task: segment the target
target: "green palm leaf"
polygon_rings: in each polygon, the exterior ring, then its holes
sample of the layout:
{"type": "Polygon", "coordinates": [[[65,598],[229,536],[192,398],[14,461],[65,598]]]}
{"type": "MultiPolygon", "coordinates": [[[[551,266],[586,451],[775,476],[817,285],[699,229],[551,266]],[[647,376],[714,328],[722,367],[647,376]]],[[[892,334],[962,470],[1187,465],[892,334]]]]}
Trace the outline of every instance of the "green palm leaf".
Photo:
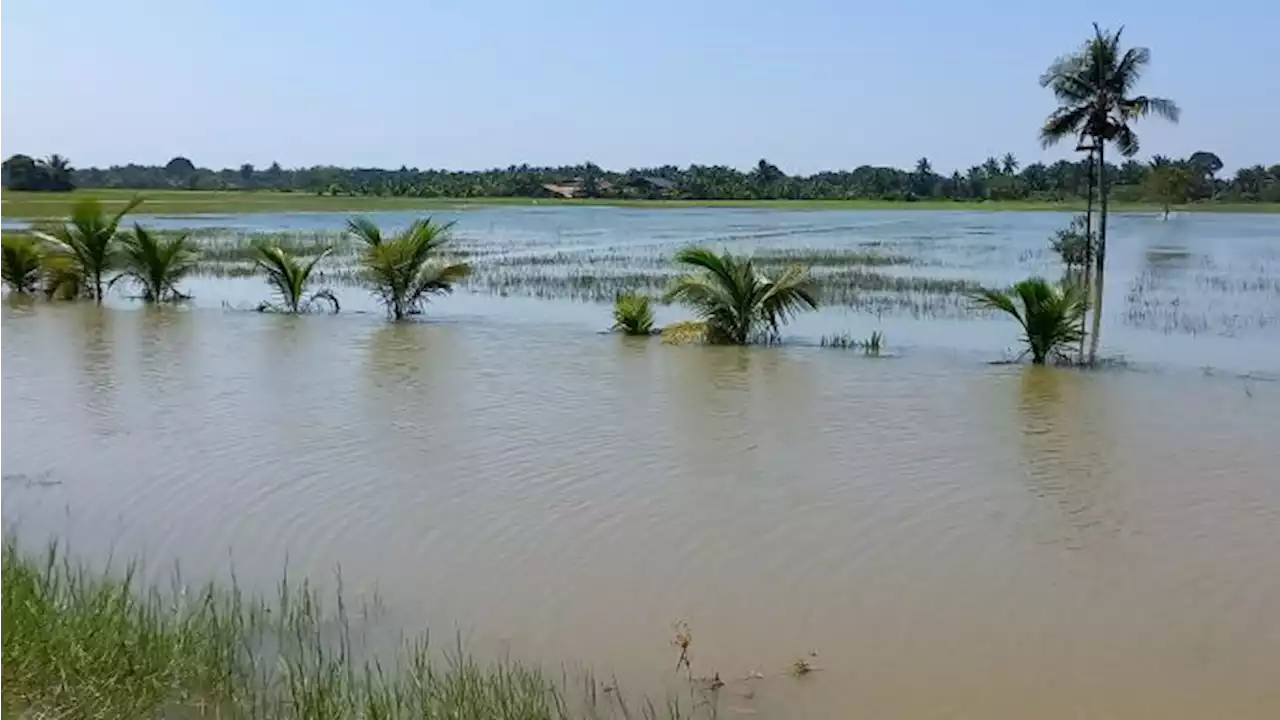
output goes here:
{"type": "Polygon", "coordinates": [[[613,329],[632,336],[651,335],[653,328],[653,316],[651,299],[646,295],[634,292],[623,292],[617,294],[613,311],[614,323],[613,329]]]}
{"type": "Polygon", "coordinates": [[[35,233],[54,246],[54,251],[66,257],[66,261],[84,278],[92,282],[84,289],[91,289],[93,297],[100,303],[111,272],[115,270],[119,262],[118,252],[119,226],[124,216],[143,202],[142,198],[135,197],[113,216],[107,217],[98,199],[88,198],[79,201],[73,205],[69,222],[46,227],[35,233]]]}
{"type": "Polygon", "coordinates": [[[983,289],[974,293],[972,297],[977,308],[1002,312],[1017,320],[1023,330],[1022,338],[1035,364],[1043,364],[1049,357],[1066,358],[1065,350],[1081,340],[1086,303],[1083,291],[1072,282],[1059,289],[1042,278],[1034,277],[1016,283],[1008,290],[983,289]]]}
{"type": "Polygon", "coordinates": [[[178,300],[187,298],[177,289],[177,284],[195,268],[199,256],[190,244],[188,233],[167,236],[150,232],[136,223],[132,232],[124,236],[120,253],[119,264],[123,273],[118,277],[129,278],[141,287],[143,300],[153,303],[178,300]]]}
{"type": "MultiPolygon", "coordinates": [[[[335,295],[327,289],[317,291],[308,298],[305,294],[316,265],[333,251],[327,247],[305,264],[281,247],[268,245],[258,245],[255,266],[262,271],[282,304],[285,312],[298,313],[309,309],[311,305],[320,300],[328,302],[336,314],[341,308],[335,295]]],[[[263,304],[260,309],[278,309],[270,304],[263,304]]]]}
{"type": "Polygon", "coordinates": [[[365,218],[352,218],[348,224],[348,230],[366,244],[360,259],[363,280],[385,305],[389,316],[398,320],[421,309],[431,296],[451,292],[454,285],[471,274],[471,267],[464,263],[441,263],[434,258],[450,241],[453,223],[438,224],[427,218],[416,220],[403,232],[387,239],[375,224],[365,218]]]}
{"type": "Polygon", "coordinates": [[[674,280],[666,296],[669,301],[680,301],[691,307],[704,320],[707,340],[714,343],[745,344],[756,339],[777,339],[782,326],[801,310],[818,308],[816,289],[804,267],[796,266],[786,268],[774,279],[756,271],[751,259],[739,259],[728,253],[718,255],[707,248],[691,247],[679,251],[675,257],[676,262],[694,267],[695,271],[674,280]]]}

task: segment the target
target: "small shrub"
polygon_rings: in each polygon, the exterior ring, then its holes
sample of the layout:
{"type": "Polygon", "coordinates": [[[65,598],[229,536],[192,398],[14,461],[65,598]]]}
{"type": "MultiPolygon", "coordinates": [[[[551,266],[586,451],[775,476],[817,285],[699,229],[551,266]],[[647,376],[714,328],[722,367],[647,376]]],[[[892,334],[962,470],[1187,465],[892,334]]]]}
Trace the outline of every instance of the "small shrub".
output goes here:
{"type": "Polygon", "coordinates": [[[653,330],[653,317],[651,299],[646,295],[629,291],[618,293],[616,297],[613,312],[614,323],[613,330],[632,336],[650,335],[653,330]]]}

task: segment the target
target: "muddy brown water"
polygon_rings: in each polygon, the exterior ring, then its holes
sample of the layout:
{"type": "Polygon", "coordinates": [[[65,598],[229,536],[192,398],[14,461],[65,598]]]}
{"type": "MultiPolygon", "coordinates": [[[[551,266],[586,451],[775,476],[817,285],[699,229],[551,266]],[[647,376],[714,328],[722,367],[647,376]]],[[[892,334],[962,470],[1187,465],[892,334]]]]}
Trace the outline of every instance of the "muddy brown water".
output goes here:
{"type": "Polygon", "coordinates": [[[1195,370],[1078,372],[930,356],[872,360],[850,352],[801,347],[747,349],[684,347],[582,332],[577,326],[460,319],[393,326],[376,317],[283,317],[202,309],[167,311],[42,305],[30,310],[7,305],[3,317],[4,522],[29,544],[56,534],[90,560],[141,554],[163,571],[176,559],[187,577],[218,576],[233,562],[240,582],[270,591],[283,568],[329,583],[338,567],[348,594],[379,598],[396,628],[462,636],[481,655],[505,654],[548,664],[583,663],[641,693],[675,688],[671,625],[684,617],[693,629],[693,671],[728,679],[719,701],[723,717],[1262,718],[1280,717],[1280,434],[1278,383],[1195,370]],[[793,679],[786,671],[801,656],[821,671],[793,679]]]}

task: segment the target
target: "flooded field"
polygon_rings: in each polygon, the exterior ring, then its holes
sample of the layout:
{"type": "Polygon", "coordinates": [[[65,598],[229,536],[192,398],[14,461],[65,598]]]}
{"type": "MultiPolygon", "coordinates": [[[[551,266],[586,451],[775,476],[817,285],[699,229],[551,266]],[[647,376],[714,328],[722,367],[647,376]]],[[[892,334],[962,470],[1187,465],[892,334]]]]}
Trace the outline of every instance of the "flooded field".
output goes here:
{"type": "MultiPolygon", "coordinates": [[[[284,568],[332,586],[335,568],[354,599],[379,598],[381,627],[461,635],[478,654],[590,667],[639,693],[678,691],[673,625],[688,622],[693,674],[722,677],[721,717],[1270,718],[1280,713],[1274,668],[1280,667],[1280,488],[1275,437],[1280,426],[1280,241],[1276,218],[1246,216],[1118,217],[1112,242],[1105,352],[1131,364],[1092,372],[987,363],[1012,353],[1012,323],[973,314],[960,295],[963,283],[1002,284],[1032,272],[1061,273],[1044,241],[1067,217],[1049,214],[577,210],[475,210],[457,216],[459,247],[478,268],[470,290],[433,302],[426,321],[392,326],[335,261],[328,278],[343,298],[344,314],[289,317],[228,310],[267,298],[263,280],[210,269],[188,284],[197,296],[190,308],[146,310],[119,298],[106,309],[74,304],[3,307],[3,521],[30,544],[55,534],[91,560],[145,554],[159,580],[179,561],[185,577],[226,577],[270,591],[284,568]],[[635,285],[670,272],[663,258],[690,241],[709,241],[778,258],[803,257],[848,298],[789,327],[787,344],[770,348],[677,347],[593,332],[609,325],[609,306],[588,301],[619,275],[635,285]],[[884,330],[893,358],[817,347],[823,332],[884,330]],[[574,295],[560,279],[591,276],[594,287],[574,295]],[[797,661],[819,671],[792,677],[797,661]]],[[[201,239],[228,269],[248,232],[294,232],[299,242],[328,241],[342,216],[250,216],[161,219],[155,225],[219,227],[201,239]]],[[[379,215],[380,223],[405,224],[410,215],[379,215]]],[[[685,316],[679,308],[663,308],[660,322],[685,316]]]]}
{"type": "MultiPolygon", "coordinates": [[[[1046,242],[1071,216],[1049,212],[809,211],[710,208],[692,209],[489,207],[434,215],[455,222],[455,253],[476,269],[459,294],[434,303],[433,317],[501,317],[515,321],[571,323],[583,329],[604,329],[610,323],[607,306],[618,290],[635,289],[659,296],[676,270],[669,262],[673,251],[695,242],[753,254],[774,265],[794,260],[812,265],[828,308],[804,316],[787,330],[792,343],[816,344],[822,335],[884,333],[891,352],[959,352],[993,361],[1016,355],[1017,333],[1006,319],[975,312],[964,294],[980,285],[1005,285],[1034,273],[1056,280],[1063,269],[1046,242]],[[506,302],[527,297],[541,302],[506,302]]],[[[1102,356],[1132,363],[1271,373],[1280,370],[1280,219],[1273,215],[1194,213],[1162,219],[1159,214],[1115,214],[1111,218],[1102,356]]],[[[149,226],[194,232],[205,252],[201,275],[187,282],[197,306],[253,308],[268,296],[262,280],[244,277],[251,269],[251,242],[265,238],[305,254],[332,245],[337,252],[323,265],[324,281],[338,292],[346,311],[379,313],[380,308],[367,292],[353,285],[352,240],[343,233],[347,216],[328,212],[136,218],[149,226]]],[[[368,216],[389,230],[405,227],[418,213],[380,212],[368,216]]],[[[660,307],[660,323],[689,317],[685,311],[660,307]]]]}

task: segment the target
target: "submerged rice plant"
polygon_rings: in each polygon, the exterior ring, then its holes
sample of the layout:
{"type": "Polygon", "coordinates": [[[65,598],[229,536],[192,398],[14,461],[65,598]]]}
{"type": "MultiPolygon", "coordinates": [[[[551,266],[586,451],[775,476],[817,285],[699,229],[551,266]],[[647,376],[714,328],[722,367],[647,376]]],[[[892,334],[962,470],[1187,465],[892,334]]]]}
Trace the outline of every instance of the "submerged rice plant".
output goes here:
{"type": "Polygon", "coordinates": [[[830,335],[824,335],[820,338],[819,345],[823,347],[841,349],[861,349],[868,355],[879,356],[883,345],[883,334],[879,331],[874,331],[864,340],[855,339],[849,332],[830,335]]]}

